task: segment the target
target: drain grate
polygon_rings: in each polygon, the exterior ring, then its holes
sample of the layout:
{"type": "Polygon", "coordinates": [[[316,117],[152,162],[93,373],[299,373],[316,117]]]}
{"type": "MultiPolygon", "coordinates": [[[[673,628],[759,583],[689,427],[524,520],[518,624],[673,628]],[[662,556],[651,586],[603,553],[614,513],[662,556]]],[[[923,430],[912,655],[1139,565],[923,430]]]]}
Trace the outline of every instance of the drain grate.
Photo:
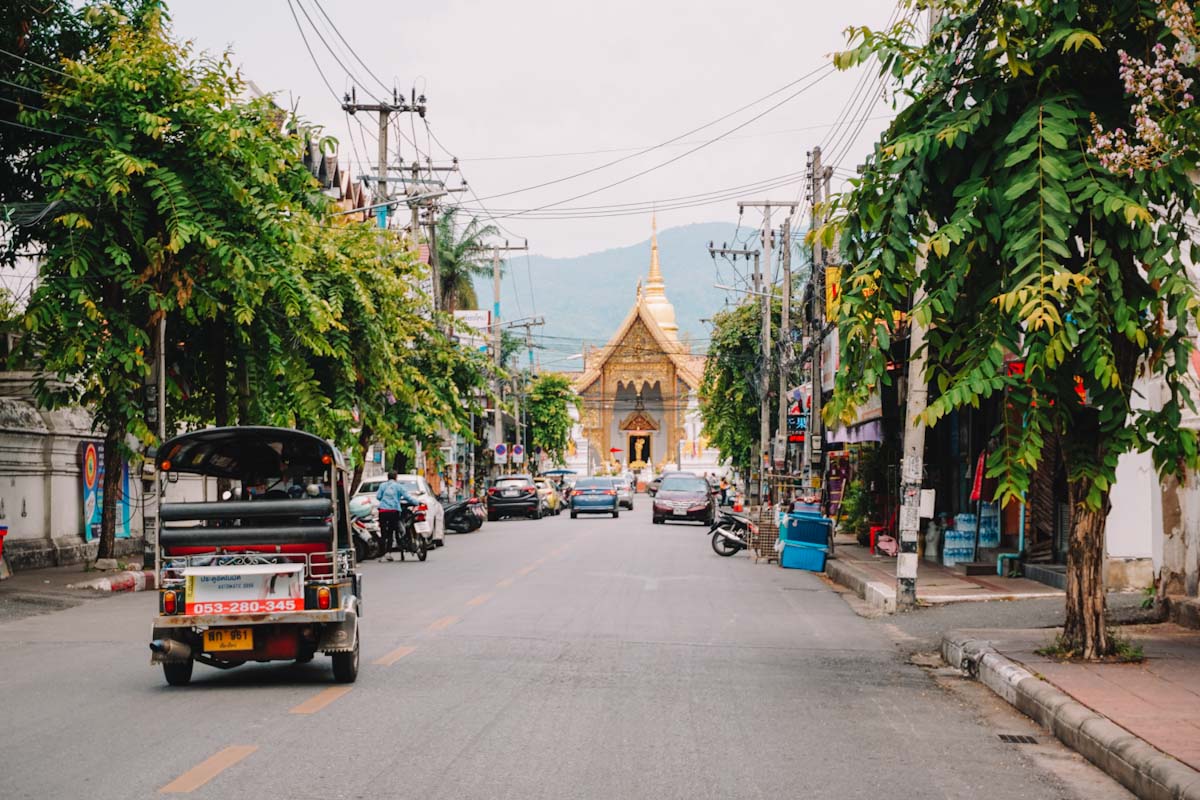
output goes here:
{"type": "Polygon", "coordinates": [[[1033,736],[1025,735],[1003,734],[999,734],[998,737],[1002,742],[1010,744],[1037,744],[1037,739],[1033,736]]]}

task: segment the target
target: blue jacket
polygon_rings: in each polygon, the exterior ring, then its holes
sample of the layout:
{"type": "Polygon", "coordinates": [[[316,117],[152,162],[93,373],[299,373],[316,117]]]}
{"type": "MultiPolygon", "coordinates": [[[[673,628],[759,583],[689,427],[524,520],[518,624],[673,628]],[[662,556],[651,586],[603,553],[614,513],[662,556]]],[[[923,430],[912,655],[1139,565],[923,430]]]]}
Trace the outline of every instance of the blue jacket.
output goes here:
{"type": "Polygon", "coordinates": [[[387,480],[377,489],[376,497],[379,502],[379,511],[401,511],[404,504],[417,505],[420,501],[410,495],[398,481],[392,480],[387,480]]]}

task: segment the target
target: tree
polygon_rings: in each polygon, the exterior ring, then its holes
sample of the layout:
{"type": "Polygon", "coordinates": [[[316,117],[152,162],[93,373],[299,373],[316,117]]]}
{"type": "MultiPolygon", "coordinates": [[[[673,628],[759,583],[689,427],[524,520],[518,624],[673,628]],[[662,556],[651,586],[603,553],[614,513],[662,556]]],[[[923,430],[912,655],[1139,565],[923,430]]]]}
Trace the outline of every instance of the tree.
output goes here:
{"type": "MultiPolygon", "coordinates": [[[[699,391],[701,415],[708,438],[720,452],[722,459],[728,459],[739,470],[747,470],[757,463],[760,427],[760,380],[763,369],[770,369],[770,364],[763,363],[761,347],[761,304],[754,300],[716,314],[702,381],[699,391]]],[[[772,307],[772,321],[774,330],[778,331],[781,308],[777,300],[772,307]]],[[[775,415],[771,415],[772,424],[776,424],[775,415]]]]}
{"type": "MultiPolygon", "coordinates": [[[[78,57],[92,47],[106,41],[118,24],[139,24],[146,11],[158,5],[154,0],[111,0],[107,2],[78,4],[63,0],[16,0],[0,6],[0,50],[0,63],[5,83],[0,84],[0,204],[13,208],[21,204],[41,201],[44,197],[42,166],[33,156],[62,142],[62,137],[54,131],[44,130],[21,119],[21,110],[43,107],[45,92],[59,77],[60,61],[78,57]],[[103,5],[115,9],[117,14],[101,13],[103,5]]],[[[6,231],[0,239],[0,267],[11,265],[18,254],[31,249],[38,232],[34,227],[17,227],[6,231]]]]}
{"type": "Polygon", "coordinates": [[[1105,523],[1119,455],[1134,450],[1151,450],[1159,470],[1172,473],[1197,462],[1197,436],[1179,428],[1182,402],[1190,402],[1184,383],[1197,298],[1182,262],[1189,215],[1200,207],[1188,170],[1196,164],[1193,154],[1169,156],[1157,171],[1114,174],[1088,149],[1094,119],[1101,130],[1136,127],[1119,73],[1119,51],[1145,53],[1173,35],[1144,4],[1131,0],[1096,3],[1061,0],[944,1],[929,43],[913,44],[914,30],[908,21],[886,31],[852,29],[852,49],[834,58],[843,69],[876,56],[897,97],[907,101],[837,208],[835,222],[819,234],[831,242],[839,229],[845,270],[838,319],[843,361],[827,419],[847,419],[877,380],[888,381],[888,348],[903,313],[928,326],[929,368],[924,377],[936,391],[924,416],[931,426],[952,411],[998,396],[1006,412],[986,473],[998,479],[997,500],[1020,499],[1049,444],[1062,449],[1071,511],[1065,643],[1086,658],[1102,657],[1113,649],[1106,631],[1102,573],[1105,523]],[[1162,409],[1133,409],[1130,396],[1138,376],[1164,381],[1171,398],[1162,409]],[[1012,360],[1024,362],[1023,374],[1004,368],[1012,360]],[[918,272],[917,249],[927,249],[928,257],[918,272]]]}
{"type": "Polygon", "coordinates": [[[535,378],[530,387],[526,404],[528,420],[532,433],[532,443],[535,448],[539,448],[556,464],[563,465],[573,423],[569,410],[571,405],[578,407],[578,398],[569,379],[558,374],[543,374],[535,378]]]}
{"type": "Polygon", "coordinates": [[[457,209],[451,208],[443,212],[437,223],[437,247],[439,278],[439,294],[442,299],[442,308],[451,314],[458,309],[474,309],[478,306],[474,283],[474,278],[492,276],[491,258],[485,250],[484,239],[499,233],[495,225],[483,225],[478,218],[473,218],[459,231],[456,224],[457,209]]]}
{"type": "MultiPolygon", "coordinates": [[[[306,208],[295,200],[314,184],[300,162],[299,140],[282,132],[269,101],[236,102],[243,85],[227,58],[198,57],[171,40],[160,12],[150,11],[138,27],[112,22],[109,39],[77,60],[64,60],[58,82],[46,86],[45,106],[21,111],[22,123],[58,134],[58,141],[33,156],[51,196],[69,208],[39,233],[46,247],[38,285],[25,310],[23,356],[40,362],[44,374],[34,387],[42,404],[79,403],[93,410],[96,427],[105,429],[105,479],[100,556],[112,555],[120,464],[141,444],[154,441],[141,400],[158,323],[163,314],[195,326],[206,320],[240,328],[243,343],[273,354],[301,345],[319,351],[324,345],[318,333],[334,323],[329,306],[309,291],[291,256],[297,225],[305,224],[306,208]],[[287,318],[287,342],[274,330],[252,331],[255,320],[287,318]]],[[[212,362],[219,374],[225,363],[212,362]]]]}

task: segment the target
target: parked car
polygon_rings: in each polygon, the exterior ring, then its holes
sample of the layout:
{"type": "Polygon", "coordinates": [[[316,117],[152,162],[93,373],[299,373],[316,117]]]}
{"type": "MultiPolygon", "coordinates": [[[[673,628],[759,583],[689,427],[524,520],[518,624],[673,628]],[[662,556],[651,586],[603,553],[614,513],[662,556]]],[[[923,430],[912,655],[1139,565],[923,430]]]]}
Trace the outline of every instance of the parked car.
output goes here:
{"type": "Polygon", "coordinates": [[[578,479],[571,497],[571,508],[570,515],[573,520],[581,513],[610,513],[615,518],[619,516],[619,504],[617,488],[612,477],[588,477],[578,479]]]}
{"type": "Polygon", "coordinates": [[[675,473],[664,476],[653,501],[652,518],[653,524],[662,524],[667,517],[674,520],[697,521],[710,526],[718,513],[713,491],[705,479],[689,473],[675,473]]]}
{"type": "Polygon", "coordinates": [[[561,513],[563,501],[554,483],[546,478],[536,478],[535,485],[542,500],[543,513],[548,513],[554,515],[561,513]]]}
{"type": "MultiPolygon", "coordinates": [[[[415,511],[415,526],[418,534],[431,541],[434,547],[442,547],[445,542],[444,506],[432,492],[424,477],[416,474],[399,474],[397,480],[407,492],[420,502],[415,511]]],[[[381,484],[386,481],[386,477],[376,477],[361,482],[355,496],[367,494],[374,500],[376,492],[381,484]]]]}
{"type": "Polygon", "coordinates": [[[539,519],[543,516],[543,502],[533,478],[530,474],[514,474],[500,476],[492,480],[487,490],[488,521],[496,521],[503,517],[522,516],[539,519]]]}
{"type": "Polygon", "coordinates": [[[634,507],[634,501],[635,487],[632,477],[621,476],[614,479],[614,484],[617,490],[619,505],[627,508],[632,511],[634,507]]]}

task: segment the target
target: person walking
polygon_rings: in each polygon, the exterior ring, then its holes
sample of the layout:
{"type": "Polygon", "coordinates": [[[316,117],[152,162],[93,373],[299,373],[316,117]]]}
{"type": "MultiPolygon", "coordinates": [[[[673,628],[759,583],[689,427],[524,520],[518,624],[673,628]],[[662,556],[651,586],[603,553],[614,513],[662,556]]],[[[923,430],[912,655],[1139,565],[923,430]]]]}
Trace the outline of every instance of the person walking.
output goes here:
{"type": "Polygon", "coordinates": [[[723,476],[720,481],[720,505],[723,506],[729,505],[729,500],[728,495],[730,487],[728,479],[723,476]]]}
{"type": "Polygon", "coordinates": [[[400,532],[401,512],[405,504],[415,506],[420,502],[410,495],[396,478],[396,472],[389,472],[387,479],[377,490],[376,497],[379,503],[378,514],[385,561],[395,561],[392,555],[393,541],[399,546],[400,540],[400,532]]]}

